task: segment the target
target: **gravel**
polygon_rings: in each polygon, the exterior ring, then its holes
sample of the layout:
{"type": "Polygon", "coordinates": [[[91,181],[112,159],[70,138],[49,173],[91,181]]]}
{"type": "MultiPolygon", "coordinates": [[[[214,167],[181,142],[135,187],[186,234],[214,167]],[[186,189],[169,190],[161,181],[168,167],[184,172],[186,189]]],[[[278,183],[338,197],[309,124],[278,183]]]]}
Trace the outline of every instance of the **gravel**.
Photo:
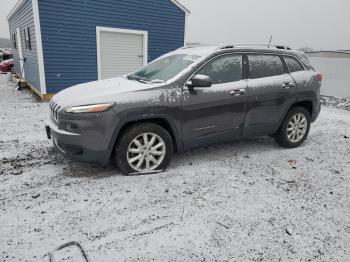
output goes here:
{"type": "MultiPolygon", "coordinates": [[[[318,120],[313,124],[309,138],[301,148],[287,150],[278,147],[271,138],[257,138],[200,148],[176,155],[168,171],[155,175],[124,177],[112,165],[105,167],[76,163],[65,159],[53,149],[51,141],[46,139],[44,125],[48,112],[48,104],[39,102],[28,90],[17,91],[6,75],[0,76],[0,261],[48,261],[48,252],[69,241],[77,241],[83,245],[92,261],[325,261],[350,261],[350,111],[324,107],[318,120]]],[[[66,261],[78,261],[79,253],[72,249],[58,252],[58,257],[66,261]]]]}

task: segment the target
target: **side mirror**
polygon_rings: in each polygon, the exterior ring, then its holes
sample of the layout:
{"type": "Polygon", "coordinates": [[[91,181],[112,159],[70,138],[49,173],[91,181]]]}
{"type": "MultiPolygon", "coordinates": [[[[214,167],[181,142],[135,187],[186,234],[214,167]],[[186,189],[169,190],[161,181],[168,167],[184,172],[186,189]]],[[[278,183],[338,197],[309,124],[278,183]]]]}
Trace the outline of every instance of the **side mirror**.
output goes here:
{"type": "Polygon", "coordinates": [[[194,75],[193,78],[186,83],[186,86],[190,88],[200,87],[201,88],[207,88],[212,86],[212,80],[209,76],[203,75],[194,75]]]}

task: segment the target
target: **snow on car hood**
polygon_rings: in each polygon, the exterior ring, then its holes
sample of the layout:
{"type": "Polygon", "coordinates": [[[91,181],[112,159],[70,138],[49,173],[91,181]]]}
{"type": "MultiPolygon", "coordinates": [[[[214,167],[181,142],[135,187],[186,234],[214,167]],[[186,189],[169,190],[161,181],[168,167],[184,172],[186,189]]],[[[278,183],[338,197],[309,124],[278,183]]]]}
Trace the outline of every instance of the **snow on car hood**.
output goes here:
{"type": "Polygon", "coordinates": [[[135,81],[129,80],[123,77],[118,77],[81,84],[66,89],[60,92],[54,96],[53,100],[62,106],[67,106],[84,105],[96,103],[113,102],[116,97],[120,94],[125,93],[149,89],[162,85],[158,83],[156,84],[146,84],[135,81]]]}

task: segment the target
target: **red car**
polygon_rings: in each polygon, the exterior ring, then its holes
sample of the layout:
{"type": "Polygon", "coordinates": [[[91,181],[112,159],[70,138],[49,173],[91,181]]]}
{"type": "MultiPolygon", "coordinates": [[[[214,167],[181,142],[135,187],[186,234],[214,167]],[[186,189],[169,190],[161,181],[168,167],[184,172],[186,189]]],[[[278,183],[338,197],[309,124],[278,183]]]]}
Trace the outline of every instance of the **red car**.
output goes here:
{"type": "Polygon", "coordinates": [[[4,73],[11,72],[14,66],[14,60],[12,59],[8,59],[10,60],[5,60],[0,63],[0,73],[4,73]]]}

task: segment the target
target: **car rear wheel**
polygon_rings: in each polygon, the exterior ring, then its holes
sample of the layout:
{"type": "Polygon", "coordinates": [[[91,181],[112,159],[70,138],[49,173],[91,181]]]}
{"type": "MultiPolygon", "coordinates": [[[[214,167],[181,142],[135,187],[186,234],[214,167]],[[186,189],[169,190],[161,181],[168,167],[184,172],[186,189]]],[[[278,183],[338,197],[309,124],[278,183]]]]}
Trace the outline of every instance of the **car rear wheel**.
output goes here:
{"type": "Polygon", "coordinates": [[[294,148],[300,146],[307,138],[309,133],[311,121],[310,118],[310,114],[305,108],[301,107],[295,107],[290,110],[284,120],[279,130],[275,136],[275,140],[280,146],[288,148],[294,148]]]}
{"type": "Polygon", "coordinates": [[[168,166],[171,160],[173,152],[173,143],[170,134],[162,127],[156,124],[150,123],[143,123],[134,125],[126,129],[119,138],[116,150],[116,162],[118,167],[123,174],[127,175],[139,173],[151,173],[165,170],[168,166]]]}

